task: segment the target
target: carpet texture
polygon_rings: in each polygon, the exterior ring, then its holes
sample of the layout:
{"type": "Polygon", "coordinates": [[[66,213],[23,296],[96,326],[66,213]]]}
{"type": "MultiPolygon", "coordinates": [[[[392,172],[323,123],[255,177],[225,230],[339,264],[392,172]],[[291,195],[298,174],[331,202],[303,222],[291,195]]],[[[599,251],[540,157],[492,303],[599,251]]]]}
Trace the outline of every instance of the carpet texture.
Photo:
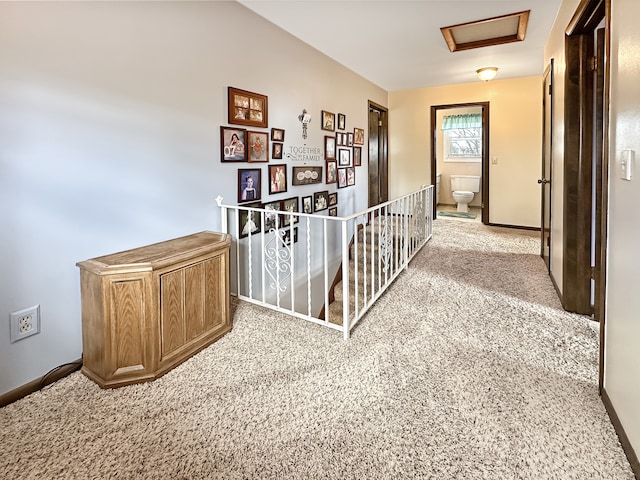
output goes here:
{"type": "Polygon", "coordinates": [[[535,233],[443,219],[434,223],[434,237],[356,328],[348,342],[338,332],[240,302],[234,307],[234,331],[155,382],[103,391],[78,372],[0,410],[0,479],[411,479],[630,479],[634,477],[597,392],[598,326],[588,318],[563,312],[538,252],[539,240],[535,233]]]}

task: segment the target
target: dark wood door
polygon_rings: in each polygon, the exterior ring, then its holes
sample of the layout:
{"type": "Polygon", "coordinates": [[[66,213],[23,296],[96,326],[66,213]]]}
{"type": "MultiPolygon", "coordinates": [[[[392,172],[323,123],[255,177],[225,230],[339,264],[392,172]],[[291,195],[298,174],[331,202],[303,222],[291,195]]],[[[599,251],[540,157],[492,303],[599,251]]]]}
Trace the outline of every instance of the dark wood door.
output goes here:
{"type": "Polygon", "coordinates": [[[544,260],[549,272],[551,265],[550,259],[551,239],[551,205],[552,147],[553,96],[553,58],[545,71],[543,82],[543,145],[542,168],[542,176],[538,181],[541,187],[541,255],[544,260]]]}
{"type": "Polygon", "coordinates": [[[369,101],[369,117],[368,124],[369,136],[369,157],[368,161],[369,179],[369,197],[368,206],[371,207],[379,204],[388,201],[388,177],[387,140],[388,136],[387,123],[387,109],[369,101]]]}

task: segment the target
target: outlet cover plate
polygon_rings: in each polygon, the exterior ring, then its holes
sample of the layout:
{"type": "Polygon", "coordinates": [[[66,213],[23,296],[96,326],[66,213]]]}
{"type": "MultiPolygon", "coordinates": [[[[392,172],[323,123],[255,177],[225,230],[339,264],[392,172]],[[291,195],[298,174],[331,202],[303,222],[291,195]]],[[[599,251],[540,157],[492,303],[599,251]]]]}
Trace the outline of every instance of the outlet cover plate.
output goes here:
{"type": "Polygon", "coordinates": [[[40,305],[36,305],[10,314],[10,343],[13,343],[36,334],[40,333],[40,305]]]}

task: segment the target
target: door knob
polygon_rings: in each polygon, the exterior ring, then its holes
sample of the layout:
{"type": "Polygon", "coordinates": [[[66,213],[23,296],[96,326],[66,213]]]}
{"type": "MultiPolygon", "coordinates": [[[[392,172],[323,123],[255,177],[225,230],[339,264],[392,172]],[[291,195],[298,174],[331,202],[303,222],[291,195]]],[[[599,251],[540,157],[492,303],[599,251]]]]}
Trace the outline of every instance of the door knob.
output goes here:
{"type": "Polygon", "coordinates": [[[538,179],[537,182],[539,184],[545,185],[551,182],[544,178],[542,179],[538,179]]]}

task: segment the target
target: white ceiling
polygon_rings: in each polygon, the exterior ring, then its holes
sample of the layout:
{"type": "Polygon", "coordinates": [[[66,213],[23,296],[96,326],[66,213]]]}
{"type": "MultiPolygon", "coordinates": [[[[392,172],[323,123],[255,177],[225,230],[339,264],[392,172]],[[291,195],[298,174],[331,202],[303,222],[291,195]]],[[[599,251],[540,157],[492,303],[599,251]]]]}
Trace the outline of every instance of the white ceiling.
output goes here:
{"type": "Polygon", "coordinates": [[[498,66],[498,79],[538,75],[543,73],[543,50],[545,41],[551,29],[562,0],[292,0],[237,0],[243,5],[345,66],[388,91],[473,82],[478,80],[474,70],[487,66],[498,66]],[[525,41],[450,53],[439,28],[524,11],[531,10],[525,41]]]}

